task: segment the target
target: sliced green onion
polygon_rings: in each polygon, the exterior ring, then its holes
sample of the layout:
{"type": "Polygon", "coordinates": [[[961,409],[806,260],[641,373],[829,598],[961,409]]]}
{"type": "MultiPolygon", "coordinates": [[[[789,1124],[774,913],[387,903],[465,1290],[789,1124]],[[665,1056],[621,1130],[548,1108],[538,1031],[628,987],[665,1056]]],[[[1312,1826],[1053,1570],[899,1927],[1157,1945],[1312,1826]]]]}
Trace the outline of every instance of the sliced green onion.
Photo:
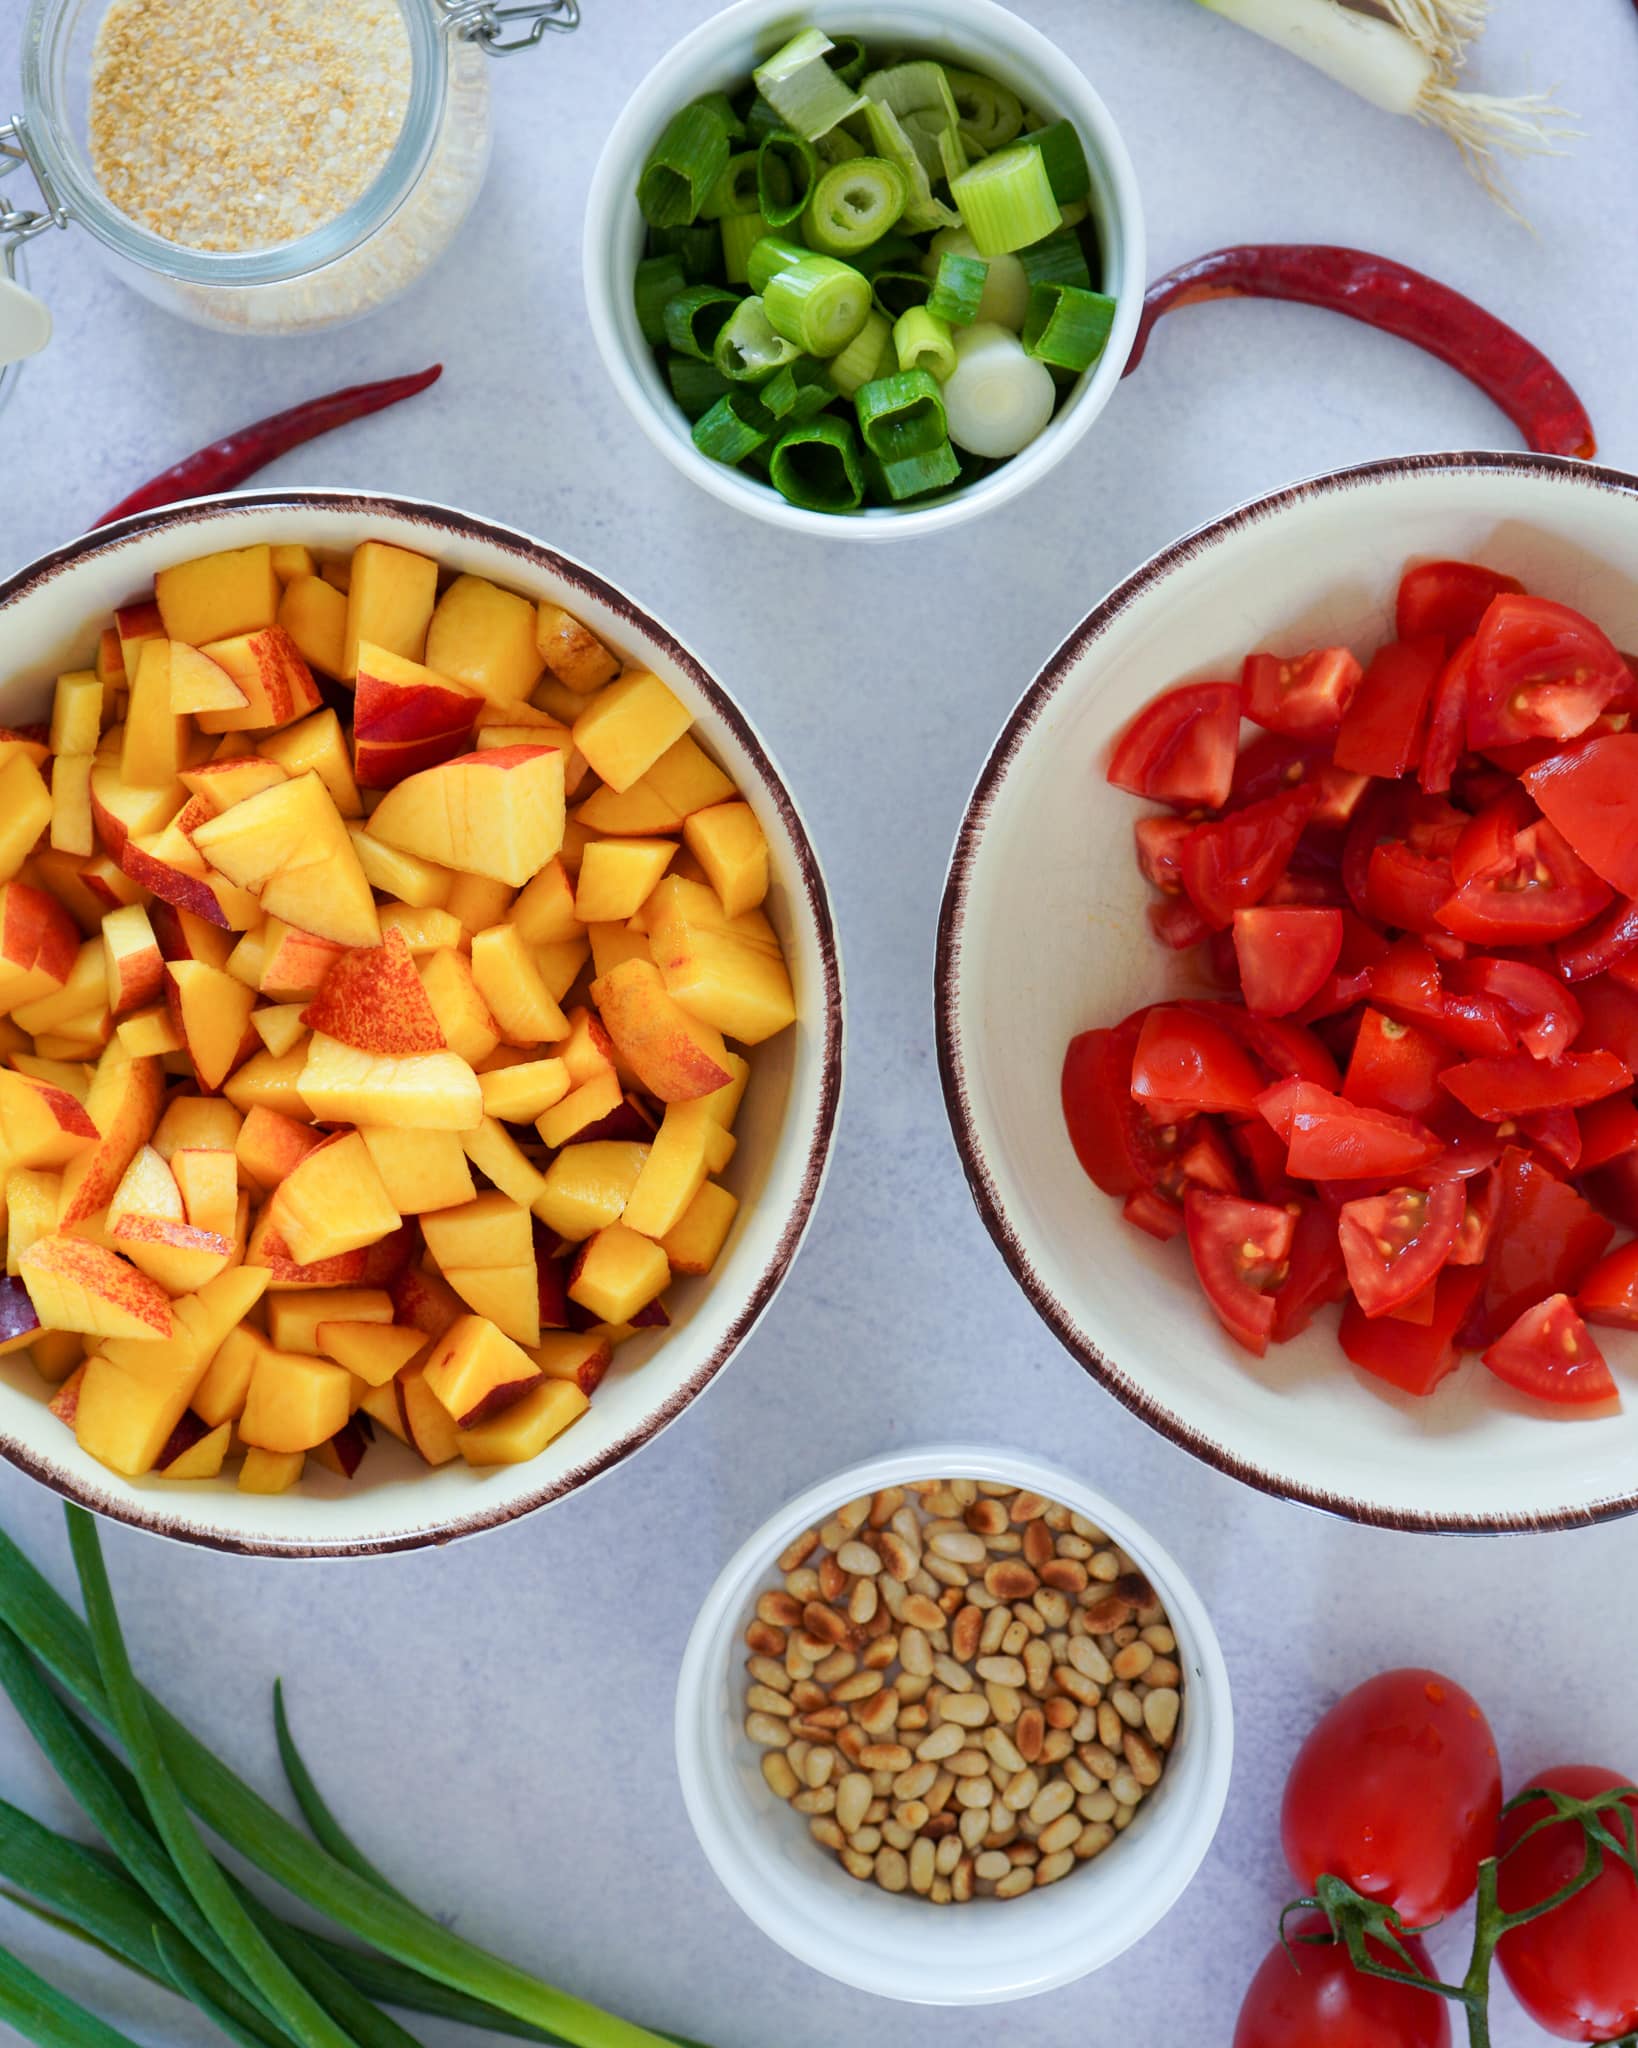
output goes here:
{"type": "Polygon", "coordinates": [[[799,356],[779,370],[757,393],[762,403],[777,420],[789,421],[806,419],[821,411],[838,396],[826,365],[810,357],[799,356]]]}
{"type": "Polygon", "coordinates": [[[1026,353],[1017,335],[997,324],[984,322],[954,332],[957,368],[941,388],[951,441],[960,449],[983,457],[1002,458],[1016,455],[1044,429],[1052,415],[1058,395],[1048,366],[1026,353]]]}
{"type": "Polygon", "coordinates": [[[666,358],[666,374],[674,397],[680,408],[690,420],[698,419],[729,389],[728,383],[712,364],[671,351],[666,358]]]}
{"type": "Polygon", "coordinates": [[[243,2048],[265,2048],[265,2039],[239,2023],[234,2013],[221,2005],[216,1996],[217,1985],[200,1968],[198,1955],[170,1929],[161,1923],[155,1923],[152,1930],[151,1950],[176,1993],[198,2009],[220,2032],[243,2048]]]}
{"type": "Polygon", "coordinates": [[[1047,282],[1034,285],[1022,338],[1026,353],[1054,367],[1083,374],[1099,359],[1108,340],[1115,312],[1115,300],[1100,293],[1074,286],[1047,282]]]}
{"type": "Polygon", "coordinates": [[[743,300],[717,337],[713,353],[713,365],[730,383],[756,386],[796,359],[801,352],[796,345],[775,332],[768,320],[762,298],[753,295],[743,300]]]}
{"type": "Polygon", "coordinates": [[[713,285],[696,285],[678,294],[666,304],[663,314],[665,337],[674,349],[703,361],[711,359],[716,336],[740,302],[738,294],[713,285]]]}
{"type": "Polygon", "coordinates": [[[1090,206],[1088,200],[1079,200],[1062,204],[1061,208],[1063,223],[1066,228],[1076,227],[1090,218],[1090,206]]]}
{"type": "Polygon", "coordinates": [[[839,126],[817,140],[814,146],[821,163],[830,166],[855,159],[868,153],[865,146],[847,128],[839,126]]]}
{"type": "Polygon", "coordinates": [[[746,135],[753,146],[757,145],[765,135],[776,131],[785,125],[776,110],[759,94],[753,94],[745,116],[746,135]]]}
{"type": "Polygon", "coordinates": [[[667,303],[686,288],[687,281],[681,258],[673,253],[641,259],[636,268],[634,291],[636,314],[643,337],[652,346],[659,346],[665,339],[664,309],[667,303]]]}
{"type": "Polygon", "coordinates": [[[908,198],[908,182],[899,166],[883,158],[861,155],[824,171],[808,197],[801,231],[808,246],[821,253],[848,258],[880,240],[901,217],[908,198]]]}
{"type": "Polygon", "coordinates": [[[857,35],[843,34],[832,39],[832,47],[826,54],[826,62],[844,83],[856,86],[867,68],[868,52],[865,43],[857,35]]]}
{"type": "Polygon", "coordinates": [[[720,91],[701,95],[692,103],[712,113],[720,122],[731,143],[745,140],[747,131],[744,121],[734,108],[726,92],[720,91]]]}
{"type": "Polygon", "coordinates": [[[763,137],[756,153],[756,205],[772,228],[785,228],[800,217],[818,173],[818,156],[811,142],[787,129],[779,129],[763,137]]]}
{"type": "Polygon", "coordinates": [[[771,482],[789,502],[810,510],[841,514],[856,509],[863,499],[864,478],[853,430],[846,420],[830,414],[822,414],[788,428],[773,448],[769,472],[771,482]]]}
{"type": "Polygon", "coordinates": [[[895,372],[864,385],[855,395],[855,407],[866,447],[883,463],[896,462],[910,456],[928,453],[948,438],[945,411],[938,383],[924,368],[895,372]]]}
{"type": "Polygon", "coordinates": [[[931,293],[933,283],[922,270],[890,265],[877,272],[873,280],[874,302],[892,320],[911,308],[926,305],[931,293]]]}
{"type": "Polygon", "coordinates": [[[907,269],[920,262],[923,253],[921,243],[899,230],[890,230],[877,241],[851,257],[852,265],[865,276],[873,279],[883,268],[907,269]]]}
{"type": "Polygon", "coordinates": [[[933,195],[929,173],[913,139],[891,107],[880,100],[866,100],[864,110],[874,153],[898,165],[907,179],[908,195],[903,217],[906,227],[920,231],[960,225],[961,215],[933,195]]]}
{"type": "Polygon", "coordinates": [[[781,272],[807,260],[811,253],[801,242],[771,234],[759,239],[750,252],[747,264],[747,280],[753,293],[764,294],[771,280],[781,272]]]}
{"type": "Polygon", "coordinates": [[[137,2048],[137,2044],[43,1980],[8,1951],[0,1947],[0,2018],[38,2048],[137,2048]]]}
{"type": "Polygon", "coordinates": [[[968,325],[978,318],[989,267],[987,260],[946,251],[939,256],[927,309],[933,316],[953,325],[968,325]]]}
{"type": "Polygon", "coordinates": [[[895,323],[893,333],[895,350],[900,370],[924,369],[941,382],[954,371],[956,360],[951,328],[948,323],[931,314],[925,307],[914,307],[902,314],[895,323]]]}
{"type": "Polygon", "coordinates": [[[731,388],[693,425],[692,438],[697,449],[708,458],[735,467],[771,438],[777,423],[748,388],[731,388]]]}
{"type": "Polygon", "coordinates": [[[859,110],[860,98],[827,61],[835,46],[818,28],[808,28],[795,36],[752,74],[759,92],[778,114],[783,124],[811,142],[859,110]]]}
{"type": "Polygon", "coordinates": [[[1013,141],[1023,128],[1023,110],[1018,96],[989,76],[966,70],[946,68],[946,75],[963,135],[983,153],[989,153],[1013,141]]]}
{"type": "Polygon", "coordinates": [[[951,190],[979,254],[989,256],[1013,252],[1043,239],[1060,227],[1061,216],[1040,152],[1030,144],[1020,142],[987,157],[952,182],[951,190]]]}
{"type": "Polygon", "coordinates": [[[649,248],[652,255],[676,254],[682,263],[687,283],[716,282],[721,274],[721,245],[719,235],[709,223],[651,229],[649,237],[649,248]]]}
{"type": "Polygon", "coordinates": [[[1054,197],[1061,206],[1086,201],[1091,189],[1090,172],[1081,139],[1073,123],[1060,119],[1029,134],[1028,144],[1040,151],[1054,197]]]}
{"type": "Polygon", "coordinates": [[[730,147],[728,133],[714,110],[697,104],[683,109],[671,119],[649,156],[638,182],[637,200],[645,221],[656,227],[693,223],[728,162],[730,147]]]}
{"type": "Polygon", "coordinates": [[[969,169],[973,159],[957,128],[947,128],[940,131],[937,138],[940,170],[946,187],[951,187],[956,179],[969,169]]]}
{"type": "Polygon", "coordinates": [[[896,363],[892,340],[892,325],[882,313],[872,309],[858,335],[848,347],[830,361],[827,367],[830,380],[841,397],[852,398],[862,386],[889,373],[896,363]]]}
{"type": "Polygon", "coordinates": [[[1078,236],[1070,229],[1061,229],[1035,244],[1016,253],[1031,287],[1041,284],[1061,284],[1090,289],[1092,281],[1084,250],[1078,236]]]}
{"type": "Polygon", "coordinates": [[[938,139],[943,132],[955,133],[959,120],[958,109],[943,66],[932,60],[912,60],[869,73],[859,87],[868,100],[890,109],[912,141],[925,170],[932,176],[943,170],[938,139]]]}
{"type": "Polygon", "coordinates": [[[757,171],[758,151],[750,149],[732,154],[700,209],[701,221],[710,221],[755,211],[758,201],[757,171]]]}
{"type": "Polygon", "coordinates": [[[847,265],[823,255],[811,254],[769,279],[762,294],[767,316],[776,332],[798,345],[803,352],[823,358],[837,355],[858,335],[871,309],[870,281],[847,265]]]}
{"type": "Polygon", "coordinates": [[[760,212],[726,215],[719,222],[723,272],[729,284],[744,284],[748,282],[750,253],[758,241],[769,233],[769,225],[760,212]]]}
{"type": "Polygon", "coordinates": [[[878,461],[876,472],[885,495],[895,503],[949,487],[960,477],[960,464],[950,443],[946,440],[923,452],[888,461],[878,461]]]}
{"type": "Polygon", "coordinates": [[[987,258],[980,257],[970,234],[965,228],[943,231],[933,237],[921,266],[932,275],[945,254],[975,259],[987,265],[983,288],[975,318],[977,322],[993,322],[1019,331],[1027,314],[1029,283],[1018,257],[1010,253],[987,258]]]}

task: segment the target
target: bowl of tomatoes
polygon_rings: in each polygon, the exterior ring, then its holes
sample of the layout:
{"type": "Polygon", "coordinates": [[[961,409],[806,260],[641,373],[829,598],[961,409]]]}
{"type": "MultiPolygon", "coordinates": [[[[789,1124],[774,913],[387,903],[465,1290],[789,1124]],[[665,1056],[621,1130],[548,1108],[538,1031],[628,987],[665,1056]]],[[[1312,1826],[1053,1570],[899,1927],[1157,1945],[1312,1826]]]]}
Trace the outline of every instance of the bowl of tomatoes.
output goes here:
{"type": "Polygon", "coordinates": [[[1638,478],[1558,458],[1481,453],[1404,457],[1304,481],[1182,538],[1136,572],[1085,619],[1027,690],[992,750],[961,827],[942,906],[936,978],[939,1059],[953,1131],[975,1201],[1005,1261],[1046,1322],[1096,1379],[1177,1443],[1262,1490],[1389,1527],[1495,1532],[1581,1524],[1638,1508],[1638,1418],[1624,1400],[1638,1355],[1638,684],[1627,648],[1638,647],[1638,478]]]}

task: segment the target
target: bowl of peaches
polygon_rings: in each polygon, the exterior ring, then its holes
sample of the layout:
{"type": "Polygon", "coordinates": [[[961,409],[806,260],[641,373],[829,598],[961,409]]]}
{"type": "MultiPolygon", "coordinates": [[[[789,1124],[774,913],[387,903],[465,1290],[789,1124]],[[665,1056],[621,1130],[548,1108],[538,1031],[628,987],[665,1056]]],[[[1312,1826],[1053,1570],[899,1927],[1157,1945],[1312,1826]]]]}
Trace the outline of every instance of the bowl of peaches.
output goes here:
{"type": "Polygon", "coordinates": [[[259,1555],[365,1554],[451,1540],[558,1499],[643,1446],[721,1371],[779,1288],[818,1198],[840,1095],[843,991],[825,882],[793,798],[742,709],[663,626],[594,574],[522,534],[415,501],[307,491],[247,493],[142,515],[85,537],[0,584],[7,660],[0,705],[0,1453],[69,1498],[156,1532],[259,1555]]]}

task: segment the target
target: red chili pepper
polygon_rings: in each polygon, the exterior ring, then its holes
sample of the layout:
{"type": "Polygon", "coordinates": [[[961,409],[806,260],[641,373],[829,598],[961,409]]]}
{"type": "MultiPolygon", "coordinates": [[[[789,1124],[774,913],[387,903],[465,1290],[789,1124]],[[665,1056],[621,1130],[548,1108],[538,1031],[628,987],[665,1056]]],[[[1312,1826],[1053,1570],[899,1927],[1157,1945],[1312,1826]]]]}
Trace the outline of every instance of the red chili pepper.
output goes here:
{"type": "Polygon", "coordinates": [[[161,473],[100,516],[92,530],[120,518],[188,498],[234,488],[284,452],[344,424],[383,409],[425,390],[441,376],[442,364],[436,364],[417,374],[350,387],[307,401],[237,431],[193,453],[161,473]]]}
{"type": "Polygon", "coordinates": [[[1215,251],[1165,274],[1151,285],[1126,374],[1138,367],[1156,320],[1175,307],[1223,297],[1252,297],[1295,301],[1335,311],[1411,342],[1452,366],[1488,395],[1514,421],[1532,450],[1591,459],[1597,450],[1590,418],[1567,380],[1539,350],[1479,305],[1434,279],[1384,257],[1346,247],[1298,244],[1240,245],[1215,251]]]}

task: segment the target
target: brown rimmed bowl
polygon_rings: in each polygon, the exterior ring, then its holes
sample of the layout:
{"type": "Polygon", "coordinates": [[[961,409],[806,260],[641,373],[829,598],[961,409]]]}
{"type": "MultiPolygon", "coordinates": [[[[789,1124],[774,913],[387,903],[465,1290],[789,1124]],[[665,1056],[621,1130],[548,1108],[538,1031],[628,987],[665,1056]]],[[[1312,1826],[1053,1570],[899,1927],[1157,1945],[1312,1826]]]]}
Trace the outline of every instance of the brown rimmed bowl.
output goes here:
{"type": "Polygon", "coordinates": [[[791,965],[799,1012],[797,1026],[758,1049],[736,1132],[740,1144],[726,1179],[742,1203],[730,1240],[710,1277],[678,1282],[668,1294],[672,1325],[623,1345],[588,1412],[532,1463],[483,1473],[458,1464],[432,1469],[382,1435],[351,1483],[311,1468],[298,1489],[272,1498],[238,1493],[230,1476],[218,1481],[125,1480],[88,1457],[45,1405],[48,1394],[28,1363],[0,1359],[0,1454],[20,1470],[92,1510],[166,1536],[248,1554],[295,1557],[370,1555],[446,1542],[503,1524],[564,1497],[643,1449],[720,1374],[774,1297],[792,1263],[819,1198],[841,1095],[844,1024],[842,973],[826,881],[793,795],[749,719],[719,680],[650,613],[589,569],[525,534],[436,504],[325,489],[234,493],[133,517],[68,544],[0,582],[0,724],[48,717],[54,676],[86,664],[112,607],[148,593],[157,568],[208,552],[266,542],[299,542],[336,556],[373,537],[433,555],[447,571],[474,573],[572,610],[624,656],[656,672],[695,712],[695,733],[738,783],[769,836],[773,881],[767,906],[791,965]]]}

